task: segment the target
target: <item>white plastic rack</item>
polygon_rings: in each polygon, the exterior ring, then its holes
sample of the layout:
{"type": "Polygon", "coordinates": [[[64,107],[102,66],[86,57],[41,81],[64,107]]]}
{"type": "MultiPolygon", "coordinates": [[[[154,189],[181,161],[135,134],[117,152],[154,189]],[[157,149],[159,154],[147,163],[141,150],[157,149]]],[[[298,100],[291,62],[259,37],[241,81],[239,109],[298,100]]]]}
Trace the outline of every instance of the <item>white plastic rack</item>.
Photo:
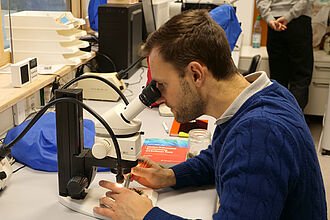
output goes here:
{"type": "MultiPolygon", "coordinates": [[[[72,12],[60,11],[23,11],[11,14],[11,27],[14,61],[16,62],[31,57],[37,57],[38,61],[38,64],[45,65],[61,64],[70,65],[76,65],[81,62],[81,59],[85,59],[90,57],[92,53],[80,51],[79,48],[84,48],[88,46],[88,42],[80,41],[79,38],[87,34],[86,31],[78,29],[80,26],[85,24],[84,20],[73,17],[72,12]]],[[[10,39],[10,30],[9,15],[5,15],[5,27],[7,31],[7,39],[10,39]]]]}

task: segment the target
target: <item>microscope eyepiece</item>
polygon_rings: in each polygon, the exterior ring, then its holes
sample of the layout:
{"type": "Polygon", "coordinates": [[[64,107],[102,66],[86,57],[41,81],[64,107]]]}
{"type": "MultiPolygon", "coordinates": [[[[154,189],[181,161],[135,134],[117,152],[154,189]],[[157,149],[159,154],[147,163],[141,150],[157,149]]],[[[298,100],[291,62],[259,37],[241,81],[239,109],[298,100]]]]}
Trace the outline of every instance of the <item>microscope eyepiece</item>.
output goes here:
{"type": "Polygon", "coordinates": [[[159,99],[161,97],[161,93],[160,92],[156,86],[156,82],[153,80],[143,89],[142,93],[139,96],[140,101],[144,104],[144,105],[149,106],[159,99]]]}

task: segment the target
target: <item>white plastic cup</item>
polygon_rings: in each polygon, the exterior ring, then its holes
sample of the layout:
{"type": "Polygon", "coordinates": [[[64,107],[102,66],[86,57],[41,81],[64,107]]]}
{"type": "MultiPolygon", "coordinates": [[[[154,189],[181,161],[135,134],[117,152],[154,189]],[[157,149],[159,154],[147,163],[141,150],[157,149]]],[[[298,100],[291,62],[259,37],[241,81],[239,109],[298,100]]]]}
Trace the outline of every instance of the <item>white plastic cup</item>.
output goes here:
{"type": "Polygon", "coordinates": [[[211,135],[209,131],[204,129],[193,129],[189,131],[189,137],[188,141],[189,143],[189,147],[188,158],[191,158],[198,155],[199,154],[201,150],[207,149],[208,147],[211,143],[211,135]]]}

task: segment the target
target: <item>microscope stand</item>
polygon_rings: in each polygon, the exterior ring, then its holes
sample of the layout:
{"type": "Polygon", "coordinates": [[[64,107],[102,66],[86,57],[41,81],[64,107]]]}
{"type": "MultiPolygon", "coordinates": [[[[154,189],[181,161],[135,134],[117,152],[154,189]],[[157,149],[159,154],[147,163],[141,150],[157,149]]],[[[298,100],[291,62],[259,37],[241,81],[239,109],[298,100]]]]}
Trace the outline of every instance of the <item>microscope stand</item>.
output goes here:
{"type": "MultiPolygon", "coordinates": [[[[110,190],[100,187],[95,187],[87,190],[87,194],[85,198],[81,200],[72,199],[71,197],[67,196],[68,197],[60,196],[59,197],[59,202],[63,205],[73,210],[83,214],[101,219],[109,220],[110,218],[105,217],[97,214],[93,212],[93,208],[99,206],[99,199],[105,196],[105,193],[110,190]]],[[[155,206],[158,198],[158,193],[154,190],[153,189],[145,188],[146,189],[141,188],[146,195],[151,199],[154,206],[155,206]]]]}

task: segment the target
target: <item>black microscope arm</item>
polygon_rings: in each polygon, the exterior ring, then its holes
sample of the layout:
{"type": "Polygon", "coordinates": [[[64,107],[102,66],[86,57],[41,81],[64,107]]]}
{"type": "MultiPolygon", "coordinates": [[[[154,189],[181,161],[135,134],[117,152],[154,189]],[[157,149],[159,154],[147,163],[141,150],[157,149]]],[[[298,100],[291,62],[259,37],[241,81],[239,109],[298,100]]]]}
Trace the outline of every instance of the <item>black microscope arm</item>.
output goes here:
{"type": "Polygon", "coordinates": [[[11,148],[21,139],[47,110],[47,109],[55,104],[57,108],[56,113],[57,145],[58,162],[59,190],[60,195],[66,196],[70,196],[73,198],[81,199],[85,197],[86,193],[84,191],[92,181],[95,175],[97,166],[100,165],[111,168],[117,172],[116,181],[122,183],[124,179],[123,174],[123,168],[126,170],[137,165],[137,161],[122,162],[120,149],[116,138],[111,128],[101,116],[82,102],[82,89],[70,90],[69,92],[65,90],[56,90],[61,92],[60,93],[65,94],[55,100],[50,102],[41,109],[31,120],[19,135],[11,142],[7,145],[2,145],[0,148],[0,158],[4,158],[11,152],[11,148]],[[113,141],[117,158],[109,158],[109,157],[99,161],[91,155],[90,149],[83,147],[83,127],[82,108],[85,109],[100,121],[103,126],[105,127],[113,141]],[[83,190],[77,195],[76,191],[70,192],[70,181],[74,183],[76,179],[81,179],[81,183],[83,190]]]}

